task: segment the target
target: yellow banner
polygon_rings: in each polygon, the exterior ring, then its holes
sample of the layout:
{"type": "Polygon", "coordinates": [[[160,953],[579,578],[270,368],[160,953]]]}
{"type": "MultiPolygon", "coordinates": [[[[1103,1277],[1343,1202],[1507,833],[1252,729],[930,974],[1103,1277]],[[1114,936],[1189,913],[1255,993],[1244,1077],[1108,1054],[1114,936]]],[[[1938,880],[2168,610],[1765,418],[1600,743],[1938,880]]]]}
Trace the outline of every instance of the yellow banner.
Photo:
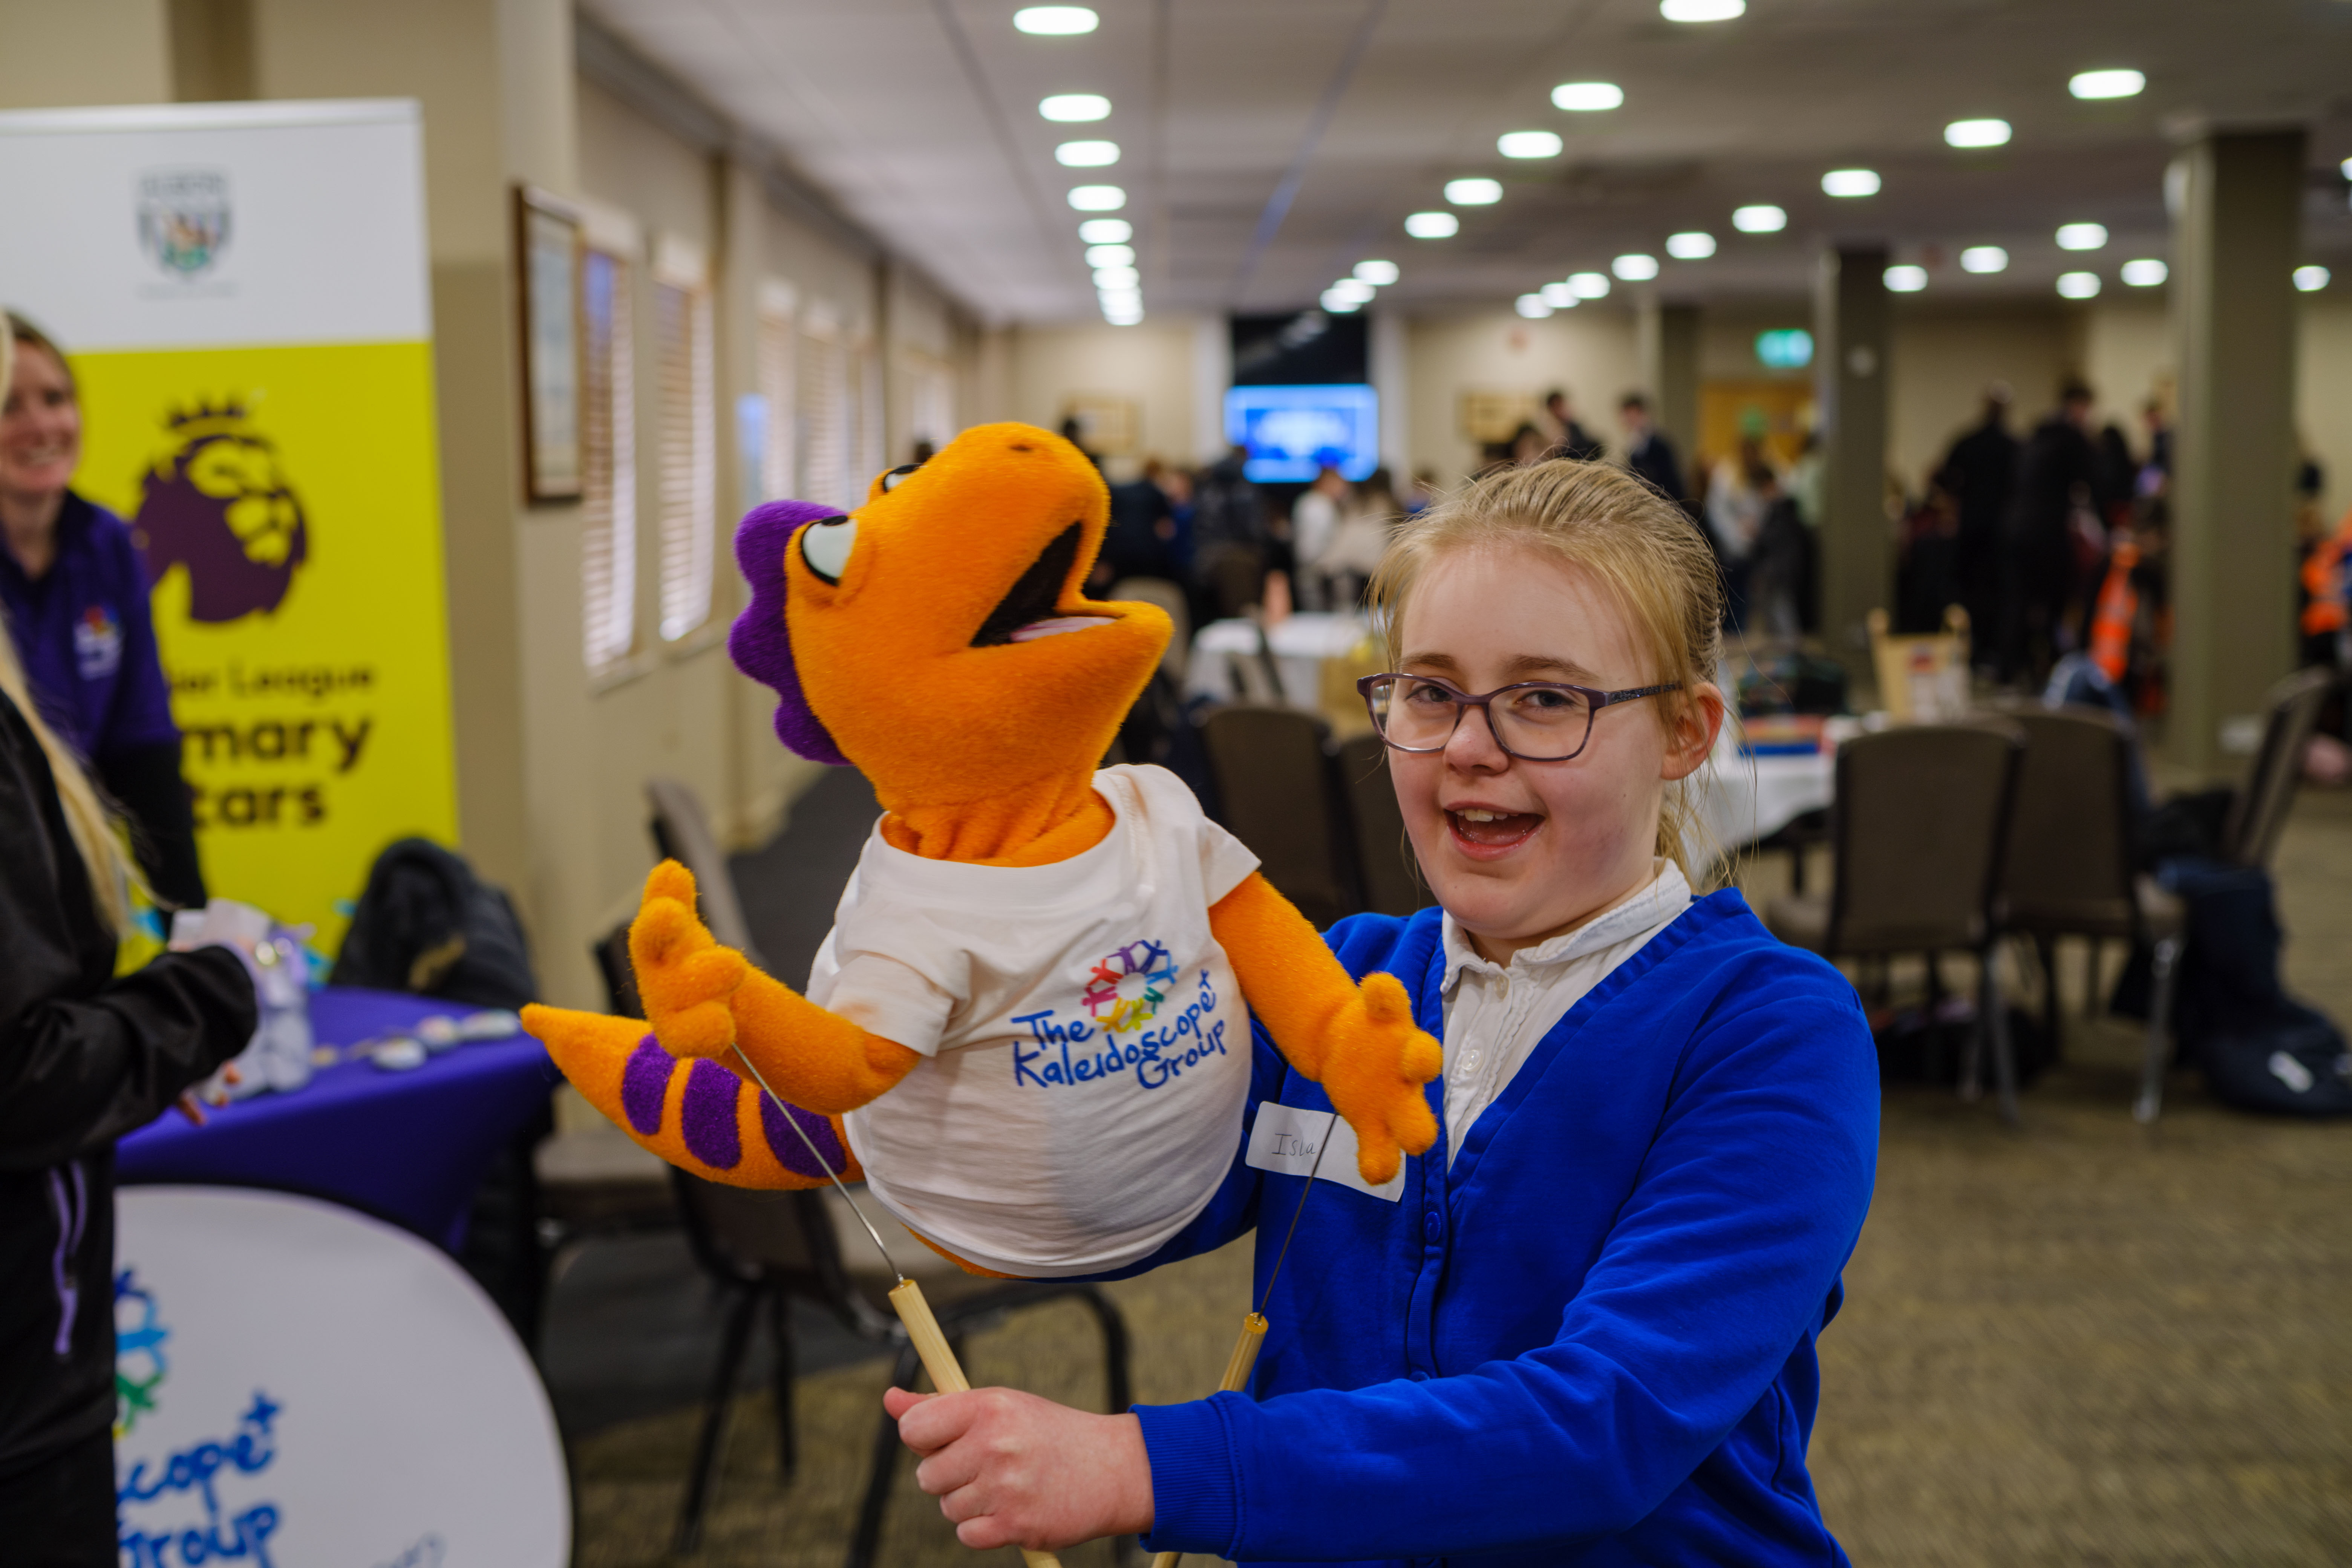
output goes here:
{"type": "Polygon", "coordinates": [[[195,790],[199,846],[210,890],[259,906],[288,923],[314,922],[322,951],[335,951],[346,922],[336,903],[356,899],[375,855],[394,838],[416,834],[454,845],[457,832],[430,344],[413,342],[79,353],[74,359],[85,423],[84,458],[75,488],[127,519],[156,579],[152,605],[188,779],[195,790]]]}

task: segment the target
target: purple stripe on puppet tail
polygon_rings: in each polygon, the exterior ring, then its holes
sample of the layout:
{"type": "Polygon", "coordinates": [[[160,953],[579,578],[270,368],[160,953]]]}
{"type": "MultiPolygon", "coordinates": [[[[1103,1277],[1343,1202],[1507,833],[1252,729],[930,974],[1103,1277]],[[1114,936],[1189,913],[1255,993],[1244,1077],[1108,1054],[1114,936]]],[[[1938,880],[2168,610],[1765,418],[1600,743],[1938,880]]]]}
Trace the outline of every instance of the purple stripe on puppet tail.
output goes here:
{"type": "Polygon", "coordinates": [[[650,1137],[659,1133],[668,1082],[677,1061],[659,1047],[653,1034],[644,1037],[625,1065],[621,1090],[622,1105],[632,1129],[641,1135],[650,1137]]]}
{"type": "Polygon", "coordinates": [[[795,1174],[816,1180],[840,1173],[847,1167],[847,1156],[826,1117],[795,1107],[789,1110],[790,1118],[807,1136],[805,1142],[785,1121],[787,1111],[763,1094],[761,1100],[762,1131],[771,1152],[782,1164],[795,1174]],[[811,1156],[811,1144],[826,1163],[821,1166],[811,1156]]]}
{"type": "Polygon", "coordinates": [[[738,1092],[754,1092],[731,1072],[715,1061],[700,1058],[692,1063],[683,1094],[682,1131],[687,1149],[698,1159],[715,1169],[732,1169],[742,1157],[737,1118],[738,1092]]]}

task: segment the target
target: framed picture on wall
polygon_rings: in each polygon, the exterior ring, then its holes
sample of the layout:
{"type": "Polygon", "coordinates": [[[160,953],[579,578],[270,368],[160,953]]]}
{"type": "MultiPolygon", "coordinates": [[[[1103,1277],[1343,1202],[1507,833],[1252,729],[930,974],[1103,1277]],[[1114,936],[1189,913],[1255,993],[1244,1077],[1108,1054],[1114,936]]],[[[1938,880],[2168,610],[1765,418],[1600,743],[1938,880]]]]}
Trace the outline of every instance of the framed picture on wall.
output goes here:
{"type": "Polygon", "coordinates": [[[581,388],[581,287],[583,232],[579,213],[565,203],[530,186],[517,186],[515,202],[520,282],[527,495],[532,503],[578,500],[582,495],[581,388]]]}

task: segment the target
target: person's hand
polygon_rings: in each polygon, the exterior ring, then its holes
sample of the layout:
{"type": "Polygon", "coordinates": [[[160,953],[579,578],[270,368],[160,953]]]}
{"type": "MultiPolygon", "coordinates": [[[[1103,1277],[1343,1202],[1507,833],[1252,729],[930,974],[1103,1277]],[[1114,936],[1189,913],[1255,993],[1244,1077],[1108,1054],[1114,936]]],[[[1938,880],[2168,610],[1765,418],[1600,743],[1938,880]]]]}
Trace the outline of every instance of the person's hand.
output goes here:
{"type": "Polygon", "coordinates": [[[1133,1415],[1102,1415],[1073,1410],[1032,1394],[1001,1387],[940,1395],[890,1389],[883,1395],[887,1412],[898,1422],[901,1440],[922,1459],[915,1473],[921,1489],[941,1499],[941,1510],[964,1545],[980,1551],[1012,1545],[1035,1551],[1052,1551],[1103,1536],[1147,1533],[1154,1522],[1150,1471],[1140,1424],[1133,1415]]]}
{"type": "MultiPolygon", "coordinates": [[[[207,1123],[207,1114],[196,1090],[191,1089],[183,1093],[176,1102],[176,1108],[194,1125],[201,1127],[207,1123]]],[[[242,1073],[233,1063],[221,1068],[218,1077],[222,1084],[232,1086],[242,1082],[242,1073]]],[[[215,1103],[226,1103],[225,1099],[215,1103]]]]}

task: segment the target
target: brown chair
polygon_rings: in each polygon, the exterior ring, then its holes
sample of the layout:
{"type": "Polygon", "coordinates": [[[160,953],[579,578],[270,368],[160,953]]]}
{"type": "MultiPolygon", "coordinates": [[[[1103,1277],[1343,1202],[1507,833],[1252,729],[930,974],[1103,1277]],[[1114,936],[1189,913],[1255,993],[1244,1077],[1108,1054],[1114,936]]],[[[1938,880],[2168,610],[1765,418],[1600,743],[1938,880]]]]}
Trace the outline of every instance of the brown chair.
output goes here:
{"type": "Polygon", "coordinates": [[[2016,1068],[1995,970],[2002,851],[2024,739],[2016,726],[1994,722],[1895,728],[1844,742],[1837,752],[1831,835],[1834,858],[1832,890],[1826,894],[1790,894],[1769,901],[1764,921],[1780,940],[1833,959],[1966,950],[1978,955],[1980,973],[1977,1022],[1962,1074],[1962,1093],[1977,1093],[1984,1046],[1990,1037],[2002,1118],[2016,1122],[2016,1068]]]}
{"type": "Polygon", "coordinates": [[[2304,753],[2320,711],[2337,681],[2330,669],[2315,668],[2296,672],[2273,687],[2268,695],[2264,733],[2245,783],[2233,798],[2222,829],[2221,847],[2223,858],[2238,864],[2267,868],[2301,777],[2304,753]]]}
{"type": "Polygon", "coordinates": [[[2154,1121],[2160,1110],[2173,984],[2185,927],[2182,903],[2137,871],[2130,821],[2131,739],[2116,719],[2101,710],[2079,706],[2055,710],[2021,704],[2002,711],[2027,737],[2003,865],[2004,917],[2009,930],[2035,939],[2045,973],[2045,1018],[2053,1047],[2061,1034],[2054,941],[2066,934],[2145,945],[2154,953],[2154,989],[2141,1084],[2133,1110],[2142,1123],[2154,1121]]]}
{"type": "Polygon", "coordinates": [[[1237,703],[1211,712],[1201,727],[1221,804],[1224,826],[1259,858],[1263,875],[1320,929],[1357,909],[1340,847],[1340,820],[1326,725],[1312,715],[1289,707],[1237,703]]]}
{"type": "Polygon", "coordinates": [[[1369,911],[1403,917],[1435,901],[1420,876],[1388,771],[1386,745],[1375,732],[1352,735],[1339,747],[1338,766],[1349,805],[1357,865],[1357,881],[1369,911]]]}

